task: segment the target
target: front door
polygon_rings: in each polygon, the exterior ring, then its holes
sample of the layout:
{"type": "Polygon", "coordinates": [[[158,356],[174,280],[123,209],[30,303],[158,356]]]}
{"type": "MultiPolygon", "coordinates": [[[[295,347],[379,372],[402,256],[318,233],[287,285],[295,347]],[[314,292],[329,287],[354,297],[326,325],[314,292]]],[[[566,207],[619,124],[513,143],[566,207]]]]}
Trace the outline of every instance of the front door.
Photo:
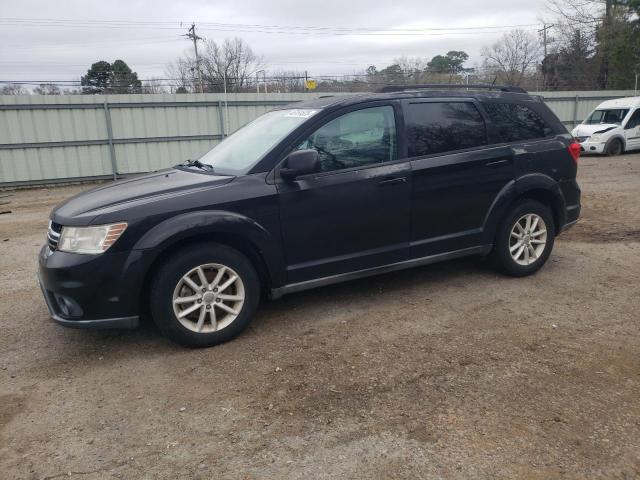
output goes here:
{"type": "Polygon", "coordinates": [[[303,176],[291,182],[278,181],[281,224],[287,267],[287,280],[289,284],[361,270],[405,260],[408,254],[411,171],[407,161],[398,161],[395,114],[393,105],[383,105],[356,110],[336,116],[312,133],[298,145],[298,149],[316,149],[319,153],[322,172],[303,176]]]}
{"type": "Polygon", "coordinates": [[[626,150],[633,150],[640,149],[640,109],[639,107],[632,115],[626,125],[624,130],[626,139],[626,150]]]}

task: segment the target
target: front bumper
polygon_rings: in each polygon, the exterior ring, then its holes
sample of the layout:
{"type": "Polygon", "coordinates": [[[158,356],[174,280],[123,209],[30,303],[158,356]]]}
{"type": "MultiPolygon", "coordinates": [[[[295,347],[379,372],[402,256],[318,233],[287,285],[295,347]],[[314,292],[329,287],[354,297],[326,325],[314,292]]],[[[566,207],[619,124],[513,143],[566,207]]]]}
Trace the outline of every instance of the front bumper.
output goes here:
{"type": "Polygon", "coordinates": [[[40,250],[38,280],[52,319],[61,325],[73,328],[136,328],[139,323],[139,315],[141,287],[143,280],[144,251],[137,251],[97,255],[82,255],[56,251],[52,251],[46,245],[40,250]]]}
{"type": "Polygon", "coordinates": [[[605,152],[606,142],[593,141],[587,140],[587,141],[580,143],[581,151],[586,154],[602,154],[605,152]]]}
{"type": "Polygon", "coordinates": [[[90,320],[65,319],[56,313],[55,307],[50,294],[43,285],[39,275],[38,276],[38,281],[51,317],[57,323],[66,327],[80,329],[130,329],[137,328],[139,324],[139,317],[137,316],[118,318],[114,318],[90,320]]]}

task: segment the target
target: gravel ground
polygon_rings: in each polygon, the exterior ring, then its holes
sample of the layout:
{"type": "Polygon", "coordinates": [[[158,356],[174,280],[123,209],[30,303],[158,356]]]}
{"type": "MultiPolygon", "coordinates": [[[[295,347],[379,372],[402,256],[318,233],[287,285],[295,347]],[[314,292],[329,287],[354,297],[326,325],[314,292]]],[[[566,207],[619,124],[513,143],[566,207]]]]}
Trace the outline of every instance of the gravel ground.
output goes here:
{"type": "Polygon", "coordinates": [[[583,218],[577,226],[559,238],[549,262],[537,275],[519,280],[498,275],[477,259],[464,259],[300,293],[263,305],[249,330],[232,343],[204,350],[185,350],[162,338],[151,325],[135,331],[78,331],[61,328],[50,321],[35,278],[37,252],[44,239],[48,212],[58,201],[88,186],[17,191],[11,202],[13,213],[0,216],[0,478],[76,478],[242,479],[428,478],[628,479],[640,476],[640,154],[615,158],[591,157],[581,159],[579,178],[583,191],[583,218]]]}

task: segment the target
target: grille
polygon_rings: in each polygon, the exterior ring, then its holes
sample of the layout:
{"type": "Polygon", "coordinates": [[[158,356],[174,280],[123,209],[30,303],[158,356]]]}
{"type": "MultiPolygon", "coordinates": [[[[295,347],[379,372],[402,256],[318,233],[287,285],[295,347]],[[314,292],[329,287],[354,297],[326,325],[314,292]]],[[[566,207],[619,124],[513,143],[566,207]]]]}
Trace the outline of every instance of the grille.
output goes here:
{"type": "Polygon", "coordinates": [[[49,221],[47,236],[48,244],[49,248],[53,251],[57,249],[58,244],[60,237],[62,229],[62,225],[49,221]]]}

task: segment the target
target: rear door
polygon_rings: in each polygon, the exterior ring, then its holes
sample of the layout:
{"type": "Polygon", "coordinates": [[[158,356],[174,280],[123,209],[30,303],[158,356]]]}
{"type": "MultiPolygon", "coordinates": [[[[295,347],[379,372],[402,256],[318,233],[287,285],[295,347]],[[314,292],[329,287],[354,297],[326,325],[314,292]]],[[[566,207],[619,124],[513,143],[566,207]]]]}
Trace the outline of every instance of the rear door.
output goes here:
{"type": "Polygon", "coordinates": [[[478,246],[481,241],[482,226],[487,213],[498,193],[513,177],[513,150],[507,146],[488,146],[488,136],[485,121],[475,102],[471,99],[412,99],[404,102],[404,116],[406,128],[408,149],[413,173],[411,256],[415,258],[478,246]]]}
{"type": "Polygon", "coordinates": [[[336,115],[297,144],[296,149],[316,149],[319,153],[322,172],[301,177],[292,182],[278,181],[281,225],[287,264],[287,280],[290,284],[379,266],[404,260],[408,258],[411,171],[407,160],[398,160],[395,106],[388,104],[364,108],[336,115]]]}
{"type": "Polygon", "coordinates": [[[624,130],[626,141],[626,149],[631,150],[640,149],[640,107],[634,111],[624,128],[624,130]]]}

